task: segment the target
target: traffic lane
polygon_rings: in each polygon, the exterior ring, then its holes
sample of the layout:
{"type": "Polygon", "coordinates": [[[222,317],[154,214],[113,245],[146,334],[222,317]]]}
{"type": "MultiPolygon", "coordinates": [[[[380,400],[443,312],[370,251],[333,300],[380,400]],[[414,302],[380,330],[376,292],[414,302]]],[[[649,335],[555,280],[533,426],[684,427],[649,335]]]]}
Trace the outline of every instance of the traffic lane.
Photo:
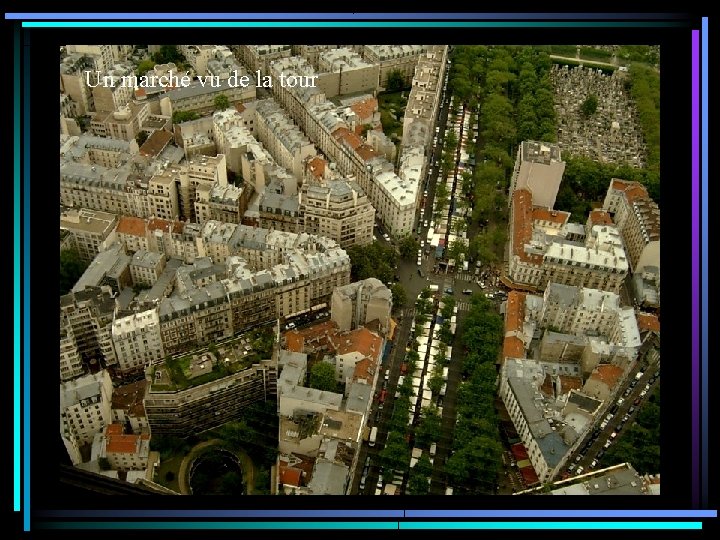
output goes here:
{"type": "MultiPolygon", "coordinates": [[[[623,401],[605,428],[595,428],[593,437],[594,441],[578,462],[577,457],[579,453],[575,453],[568,462],[568,466],[573,465],[573,475],[576,471],[578,466],[582,466],[585,472],[590,469],[589,467],[600,451],[605,451],[616,442],[614,439],[606,449],[605,444],[610,439],[613,432],[617,433],[615,440],[628,428],[630,424],[635,422],[634,418],[640,407],[659,381],[659,377],[652,383],[645,396],[640,396],[646,385],[653,376],[657,369],[650,368],[643,372],[643,376],[638,381],[634,378],[639,366],[635,365],[623,389],[632,388],[633,390],[628,397],[623,397],[623,401]],[[624,424],[620,432],[616,431],[617,426],[622,422],[624,424]],[[625,421],[622,420],[627,414],[629,418],[625,421]],[[633,412],[629,413],[630,408],[633,408],[633,412]],[[631,384],[636,380],[635,385],[631,384]]],[[[606,412],[604,418],[610,413],[606,412]]],[[[620,399],[616,397],[615,402],[620,399]]]]}

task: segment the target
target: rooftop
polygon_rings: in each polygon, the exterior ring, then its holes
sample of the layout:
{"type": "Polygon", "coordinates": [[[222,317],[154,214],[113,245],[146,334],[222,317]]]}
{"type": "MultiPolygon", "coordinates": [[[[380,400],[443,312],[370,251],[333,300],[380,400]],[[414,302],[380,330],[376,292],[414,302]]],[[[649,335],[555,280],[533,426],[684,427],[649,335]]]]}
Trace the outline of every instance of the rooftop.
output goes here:
{"type": "Polygon", "coordinates": [[[173,138],[173,135],[167,131],[158,129],[151,134],[139,149],[139,153],[144,156],[151,157],[155,157],[160,154],[163,149],[168,145],[173,138]]]}
{"type": "Polygon", "coordinates": [[[523,141],[521,145],[522,151],[522,160],[548,165],[554,162],[562,161],[560,148],[557,144],[533,141],[523,141]]]}

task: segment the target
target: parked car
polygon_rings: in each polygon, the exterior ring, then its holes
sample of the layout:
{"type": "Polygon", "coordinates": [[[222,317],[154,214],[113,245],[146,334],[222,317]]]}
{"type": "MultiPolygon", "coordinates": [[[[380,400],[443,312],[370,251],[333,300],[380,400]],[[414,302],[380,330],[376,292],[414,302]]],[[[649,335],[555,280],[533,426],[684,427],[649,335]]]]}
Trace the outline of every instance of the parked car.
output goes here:
{"type": "Polygon", "coordinates": [[[462,293],[466,295],[470,295],[472,294],[472,290],[470,289],[465,289],[461,292],[464,292],[462,293]]]}
{"type": "Polygon", "coordinates": [[[592,461],[589,467],[590,469],[594,469],[597,466],[598,460],[596,459],[592,461]]]}

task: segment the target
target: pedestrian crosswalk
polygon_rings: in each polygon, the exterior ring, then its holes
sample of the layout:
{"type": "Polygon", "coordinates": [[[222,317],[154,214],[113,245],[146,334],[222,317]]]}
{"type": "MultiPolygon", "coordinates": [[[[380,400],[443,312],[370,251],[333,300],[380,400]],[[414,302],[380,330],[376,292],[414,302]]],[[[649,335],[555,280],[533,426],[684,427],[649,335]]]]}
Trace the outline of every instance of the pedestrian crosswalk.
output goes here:
{"type": "Polygon", "coordinates": [[[469,302],[458,301],[456,304],[457,308],[458,306],[458,311],[469,311],[471,306],[469,302]]]}
{"type": "Polygon", "coordinates": [[[456,274],[455,278],[458,280],[467,281],[467,282],[471,282],[476,280],[476,276],[475,276],[471,274],[456,274]]]}

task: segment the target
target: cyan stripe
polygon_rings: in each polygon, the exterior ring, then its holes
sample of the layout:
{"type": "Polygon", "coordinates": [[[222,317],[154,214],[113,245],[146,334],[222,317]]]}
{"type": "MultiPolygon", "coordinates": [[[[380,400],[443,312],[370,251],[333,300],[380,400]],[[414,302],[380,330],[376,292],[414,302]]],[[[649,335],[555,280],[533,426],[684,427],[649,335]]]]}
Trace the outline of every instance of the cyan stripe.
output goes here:
{"type": "Polygon", "coordinates": [[[15,512],[21,511],[21,372],[22,368],[21,363],[21,265],[20,250],[21,242],[20,195],[21,191],[20,172],[20,150],[21,146],[20,135],[21,106],[20,101],[21,92],[20,85],[20,30],[17,26],[14,30],[13,43],[14,47],[13,64],[13,78],[14,108],[13,126],[14,136],[13,163],[13,217],[14,221],[13,240],[13,311],[14,315],[13,334],[13,377],[14,381],[13,390],[13,453],[14,457],[13,470],[13,507],[15,512]]]}

